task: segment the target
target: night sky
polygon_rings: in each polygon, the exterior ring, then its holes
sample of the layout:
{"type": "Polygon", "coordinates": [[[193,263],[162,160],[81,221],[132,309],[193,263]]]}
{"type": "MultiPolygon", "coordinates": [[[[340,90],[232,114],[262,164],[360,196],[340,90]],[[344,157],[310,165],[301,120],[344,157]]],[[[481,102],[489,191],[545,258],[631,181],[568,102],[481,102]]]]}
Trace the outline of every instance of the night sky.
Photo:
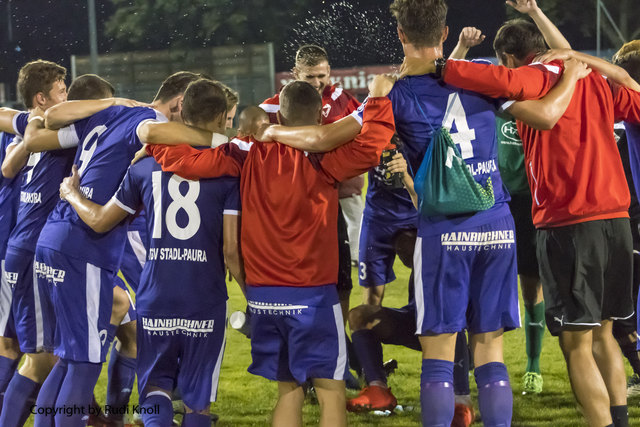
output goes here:
{"type": "MultiPolygon", "coordinates": [[[[321,43],[328,49],[333,67],[342,67],[397,62],[402,59],[400,45],[395,36],[395,26],[388,10],[389,0],[356,0],[352,1],[325,1],[322,10],[282,30],[288,33],[284,46],[276,46],[276,71],[289,69],[297,45],[308,42],[321,43]],[[305,21],[312,22],[311,27],[305,21]]],[[[0,64],[0,81],[8,83],[12,90],[20,67],[26,61],[39,58],[52,60],[68,67],[71,54],[88,55],[89,51],[87,12],[87,1],[81,0],[1,0],[0,5],[0,50],[2,57],[0,64]],[[9,31],[8,12],[11,8],[11,35],[9,31]]],[[[445,46],[445,53],[450,52],[456,42],[460,30],[465,26],[477,26],[487,34],[487,40],[480,46],[471,51],[470,56],[493,56],[490,40],[506,17],[506,9],[502,0],[449,0],[448,21],[451,35],[445,46]]],[[[96,0],[99,39],[99,53],[107,53],[113,50],[113,41],[104,34],[104,23],[113,14],[114,6],[109,0],[96,0]]],[[[560,27],[577,49],[593,48],[576,30],[560,27]]]]}

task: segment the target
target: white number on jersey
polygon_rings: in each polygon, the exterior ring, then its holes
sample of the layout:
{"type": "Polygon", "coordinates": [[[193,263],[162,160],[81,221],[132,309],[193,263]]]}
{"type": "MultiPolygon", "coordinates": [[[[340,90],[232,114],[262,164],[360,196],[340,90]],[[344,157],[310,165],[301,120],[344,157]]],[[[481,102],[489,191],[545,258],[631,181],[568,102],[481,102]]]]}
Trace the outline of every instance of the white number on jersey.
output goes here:
{"type": "Polygon", "coordinates": [[[31,181],[33,172],[36,166],[40,160],[42,155],[42,152],[34,152],[29,155],[28,161],[26,165],[28,167],[30,167],[26,175],[24,183],[28,183],[31,181]]]}
{"type": "Polygon", "coordinates": [[[469,129],[465,112],[460,99],[459,94],[454,92],[449,95],[447,107],[442,124],[442,126],[446,128],[450,131],[455,122],[457,133],[451,133],[451,135],[453,142],[459,145],[462,158],[467,159],[473,157],[473,148],[471,141],[476,139],[475,129],[469,129]]]}
{"type": "Polygon", "coordinates": [[[98,143],[98,139],[107,129],[107,127],[103,125],[99,125],[92,130],[85,138],[82,144],[81,148],[81,152],[79,160],[81,164],[78,171],[80,177],[86,169],[97,147],[98,143]]]}
{"type": "MultiPolygon", "coordinates": [[[[166,215],[166,223],[167,229],[172,236],[179,240],[186,240],[194,236],[199,229],[201,222],[201,216],[198,207],[195,203],[199,195],[200,189],[200,182],[188,180],[173,174],[168,181],[168,191],[172,200],[167,208],[166,215]],[[188,222],[183,228],[177,224],[177,215],[180,210],[184,210],[188,217],[188,222]],[[180,184],[187,181],[188,185],[187,193],[183,195],[180,191],[180,184]]],[[[152,233],[152,238],[161,238],[163,217],[162,212],[162,191],[161,187],[162,171],[154,171],[152,174],[152,184],[154,208],[154,221],[152,233]]]]}

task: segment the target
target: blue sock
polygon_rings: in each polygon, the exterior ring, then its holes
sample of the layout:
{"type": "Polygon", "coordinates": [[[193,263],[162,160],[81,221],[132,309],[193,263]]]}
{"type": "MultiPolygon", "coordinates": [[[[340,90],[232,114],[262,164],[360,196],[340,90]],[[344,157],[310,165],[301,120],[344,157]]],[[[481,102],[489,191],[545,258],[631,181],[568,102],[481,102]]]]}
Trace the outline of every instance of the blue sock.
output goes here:
{"type": "Polygon", "coordinates": [[[39,384],[26,377],[21,375],[16,370],[15,374],[6,390],[4,401],[8,410],[3,411],[0,417],[0,426],[7,427],[22,427],[30,415],[32,406],[34,405],[40,388],[39,384]]]}
{"type": "Polygon", "coordinates": [[[145,427],[166,427],[172,425],[173,415],[173,409],[171,399],[165,393],[156,391],[146,395],[143,403],[141,403],[141,413],[143,422],[145,427]]]}
{"type": "Polygon", "coordinates": [[[366,329],[362,329],[352,333],[351,338],[354,350],[361,365],[365,376],[365,380],[368,384],[374,381],[380,381],[386,384],[386,378],[383,367],[383,355],[382,346],[376,335],[372,330],[366,329]]]}
{"type": "Polygon", "coordinates": [[[107,338],[106,345],[109,346],[113,342],[115,338],[118,325],[109,324],[107,328],[107,338]]]}
{"type": "Polygon", "coordinates": [[[0,355],[0,413],[2,410],[3,400],[5,392],[16,370],[19,363],[20,359],[11,359],[0,355]]]}
{"type": "MultiPolygon", "coordinates": [[[[38,394],[36,402],[36,408],[51,408],[55,406],[58,394],[67,371],[67,361],[60,358],[47,377],[38,394]]],[[[55,427],[55,421],[53,416],[47,416],[36,411],[34,418],[34,427],[55,427]]]]}
{"type": "Polygon", "coordinates": [[[93,390],[97,382],[102,366],[103,365],[99,363],[80,362],[67,360],[68,368],[60,389],[55,405],[57,407],[61,407],[74,408],[73,414],[58,413],[55,417],[56,425],[60,426],[79,427],[85,427],[89,414],[89,409],[92,399],[93,390]]]}
{"type": "Polygon", "coordinates": [[[126,406],[129,402],[130,397],[135,377],[136,359],[123,356],[117,351],[114,344],[111,352],[108,367],[108,381],[107,388],[106,405],[118,409],[117,413],[107,414],[110,419],[117,420],[122,420],[124,415],[119,413],[119,409],[126,406]]]}
{"type": "Polygon", "coordinates": [[[423,359],[422,364],[421,383],[420,398],[422,410],[422,423],[423,427],[449,427],[453,419],[455,404],[455,399],[453,387],[453,362],[443,360],[431,359],[423,359]]]}
{"type": "Polygon", "coordinates": [[[454,391],[456,395],[470,395],[469,382],[469,351],[468,351],[466,334],[463,332],[459,332],[457,336],[454,361],[453,376],[454,391]]]}
{"type": "Polygon", "coordinates": [[[211,427],[211,417],[207,414],[190,413],[186,413],[183,418],[181,426],[184,427],[211,427]]]}
{"type": "Polygon", "coordinates": [[[513,408],[513,397],[506,366],[502,363],[496,362],[492,362],[478,367],[474,370],[478,391],[478,402],[480,411],[484,425],[488,427],[507,427],[511,425],[512,412],[513,408]]]}

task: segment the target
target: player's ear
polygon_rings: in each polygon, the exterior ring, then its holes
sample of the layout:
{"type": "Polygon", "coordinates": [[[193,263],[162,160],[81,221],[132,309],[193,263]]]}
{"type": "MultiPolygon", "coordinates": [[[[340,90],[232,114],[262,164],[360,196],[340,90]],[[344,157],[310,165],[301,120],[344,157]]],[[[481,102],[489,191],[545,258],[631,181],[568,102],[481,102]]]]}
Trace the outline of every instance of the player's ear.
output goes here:
{"type": "Polygon", "coordinates": [[[448,37],[449,32],[449,28],[448,26],[444,26],[446,27],[444,28],[441,40],[441,43],[444,43],[448,37]]]}
{"type": "Polygon", "coordinates": [[[34,95],[33,101],[35,102],[31,103],[35,106],[41,107],[45,105],[47,101],[47,98],[43,92],[39,92],[34,95]]]}
{"type": "Polygon", "coordinates": [[[397,29],[397,31],[398,37],[402,44],[407,44],[408,42],[406,35],[400,26],[398,24],[397,29]]]}

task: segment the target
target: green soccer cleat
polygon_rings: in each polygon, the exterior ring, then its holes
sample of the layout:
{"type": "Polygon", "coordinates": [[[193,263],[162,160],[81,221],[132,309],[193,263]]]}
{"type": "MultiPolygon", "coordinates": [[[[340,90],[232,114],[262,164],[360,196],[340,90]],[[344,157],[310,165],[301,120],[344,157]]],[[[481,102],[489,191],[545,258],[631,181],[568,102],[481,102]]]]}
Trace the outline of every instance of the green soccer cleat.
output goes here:
{"type": "Polygon", "coordinates": [[[522,395],[531,394],[538,394],[542,392],[543,388],[543,379],[541,374],[533,372],[526,372],[523,377],[523,390],[522,395]]]}
{"type": "Polygon", "coordinates": [[[640,377],[638,374],[634,374],[628,379],[627,386],[627,397],[640,396],[640,377]]]}

